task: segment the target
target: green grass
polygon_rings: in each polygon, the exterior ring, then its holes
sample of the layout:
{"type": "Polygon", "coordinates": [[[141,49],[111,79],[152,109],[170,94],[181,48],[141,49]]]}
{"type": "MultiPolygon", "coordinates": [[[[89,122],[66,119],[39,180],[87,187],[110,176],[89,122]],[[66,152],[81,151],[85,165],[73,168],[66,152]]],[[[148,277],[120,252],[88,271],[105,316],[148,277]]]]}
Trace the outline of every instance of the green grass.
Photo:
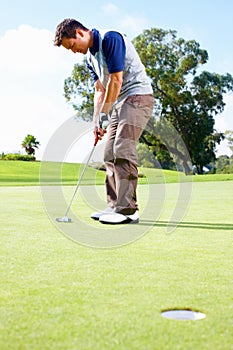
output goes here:
{"type": "MultiPolygon", "coordinates": [[[[40,185],[40,178],[41,162],[8,161],[0,161],[0,186],[35,186],[40,185]]],[[[52,162],[43,162],[44,177],[42,182],[56,185],[60,183],[62,178],[63,185],[74,185],[77,181],[77,176],[82,169],[83,165],[70,163],[64,163],[64,165],[60,163],[52,162]],[[61,169],[62,176],[57,172],[61,169]],[[45,175],[45,170],[47,172],[45,175]]],[[[91,182],[94,183],[93,179],[96,179],[96,182],[103,183],[104,176],[103,172],[97,171],[89,166],[85,174],[85,179],[84,183],[87,184],[91,182]]]]}
{"type": "MultiPolygon", "coordinates": [[[[1,236],[0,255],[1,259],[0,302],[0,350],[132,350],[233,350],[233,282],[232,256],[233,250],[232,181],[193,182],[191,201],[185,216],[181,222],[172,222],[174,229],[169,235],[167,228],[177,200],[177,183],[166,184],[166,199],[157,222],[153,222],[153,206],[149,218],[144,218],[140,224],[134,226],[135,234],[138,227],[147,233],[137,241],[114,249],[95,249],[76,243],[65,237],[49,219],[44,210],[39,187],[4,187],[0,188],[2,206],[1,213],[1,236]],[[198,321],[180,321],[168,320],[161,317],[160,312],[169,308],[191,308],[206,313],[206,319],[198,321]]],[[[88,204],[80,192],[73,208],[84,221],[86,225],[85,235],[96,235],[95,229],[100,230],[103,225],[90,219],[91,206],[96,203],[88,204]]],[[[138,189],[139,204],[141,209],[146,206],[146,193],[147,185],[140,185],[138,189]]],[[[103,229],[103,235],[108,231],[110,235],[118,235],[118,228],[106,226],[103,229]]],[[[23,175],[27,166],[29,184],[34,181],[34,175],[30,174],[30,166],[24,164],[23,175]]],[[[74,188],[68,186],[63,190],[69,198],[74,188]]],[[[104,197],[104,186],[97,186],[96,191],[104,197]]],[[[151,185],[149,191],[158,191],[160,185],[151,185]]],[[[93,186],[84,186],[87,192],[93,190],[93,186]]],[[[26,185],[26,180],[21,177],[22,183],[26,185]]],[[[5,176],[7,185],[8,176],[6,171],[5,176]]],[[[35,168],[40,165],[35,163],[35,168]]]]}
{"type": "MultiPolygon", "coordinates": [[[[36,186],[40,184],[40,180],[41,162],[10,161],[0,161],[0,186],[36,186]]],[[[182,173],[174,171],[156,169],[146,168],[142,168],[138,170],[147,176],[139,179],[139,184],[154,183],[174,183],[181,180],[199,182],[208,181],[229,181],[233,180],[233,174],[218,174],[206,175],[186,176],[182,173]]],[[[58,184],[62,181],[62,185],[73,185],[77,183],[77,179],[83,169],[83,165],[71,163],[64,163],[64,164],[52,162],[43,162],[42,166],[43,172],[43,177],[41,182],[45,184],[58,184]],[[58,172],[60,171],[62,175],[58,172]]],[[[85,174],[82,184],[86,185],[91,184],[104,184],[105,173],[102,171],[98,171],[91,167],[88,167],[85,174]]]]}

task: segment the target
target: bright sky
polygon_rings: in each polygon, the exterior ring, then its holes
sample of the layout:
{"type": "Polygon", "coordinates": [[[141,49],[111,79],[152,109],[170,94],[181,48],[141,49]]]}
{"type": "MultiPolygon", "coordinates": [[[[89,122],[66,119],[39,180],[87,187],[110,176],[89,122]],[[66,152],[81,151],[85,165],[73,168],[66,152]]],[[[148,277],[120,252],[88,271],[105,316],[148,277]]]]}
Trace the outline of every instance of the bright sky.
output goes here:
{"type": "MultiPolygon", "coordinates": [[[[21,142],[27,134],[33,134],[42,145],[35,155],[40,159],[49,140],[55,131],[70,117],[74,114],[72,108],[67,104],[63,95],[63,87],[64,81],[71,73],[74,63],[82,60],[83,56],[53,46],[53,41],[56,25],[65,18],[72,17],[80,21],[89,28],[99,28],[116,29],[126,33],[131,40],[145,29],[155,28],[170,29],[176,30],[178,36],[187,40],[194,39],[199,42],[202,48],[207,50],[209,55],[209,62],[201,69],[222,74],[227,73],[233,74],[233,48],[232,44],[233,32],[233,0],[146,0],[142,1],[122,0],[109,2],[101,0],[88,2],[76,0],[63,1],[53,0],[7,0],[0,3],[0,105],[1,124],[0,129],[0,152],[11,152],[22,151],[21,142]]],[[[221,131],[228,129],[233,130],[233,93],[225,96],[226,106],[224,113],[216,119],[216,128],[221,131]]],[[[230,152],[223,143],[219,152],[225,154],[230,152]]]]}

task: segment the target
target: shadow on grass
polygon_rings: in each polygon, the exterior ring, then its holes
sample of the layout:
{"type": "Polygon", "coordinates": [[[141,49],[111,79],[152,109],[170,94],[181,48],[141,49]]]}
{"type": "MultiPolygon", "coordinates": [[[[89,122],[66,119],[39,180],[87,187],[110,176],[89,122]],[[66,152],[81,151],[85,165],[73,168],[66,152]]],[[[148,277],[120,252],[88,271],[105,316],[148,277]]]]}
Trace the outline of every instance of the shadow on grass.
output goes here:
{"type": "Polygon", "coordinates": [[[226,230],[233,231],[233,224],[219,223],[210,223],[196,222],[198,223],[192,222],[179,222],[171,221],[173,222],[165,221],[160,221],[146,220],[142,220],[144,219],[140,220],[140,225],[151,226],[161,227],[165,227],[182,228],[187,228],[215,230],[226,230]]]}

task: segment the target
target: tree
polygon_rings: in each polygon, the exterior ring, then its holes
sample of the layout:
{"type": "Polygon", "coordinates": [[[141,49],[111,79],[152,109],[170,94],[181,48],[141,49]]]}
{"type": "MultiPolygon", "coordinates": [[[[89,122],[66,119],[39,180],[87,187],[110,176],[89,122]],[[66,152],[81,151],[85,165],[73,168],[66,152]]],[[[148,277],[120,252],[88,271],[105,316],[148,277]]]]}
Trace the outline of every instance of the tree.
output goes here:
{"type": "Polygon", "coordinates": [[[230,163],[229,157],[226,155],[222,155],[218,157],[215,164],[216,168],[216,172],[218,173],[225,172],[225,168],[226,169],[229,167],[230,163]]]}
{"type": "MultiPolygon", "coordinates": [[[[154,167],[161,167],[164,169],[175,169],[175,163],[172,158],[170,153],[161,141],[160,136],[162,133],[165,139],[167,139],[167,135],[164,135],[164,130],[168,130],[170,128],[165,127],[163,131],[161,124],[157,123],[151,126],[151,121],[149,121],[149,127],[145,130],[151,130],[146,132],[146,137],[144,137],[145,133],[141,136],[140,141],[141,141],[137,147],[139,160],[139,164],[146,166],[144,160],[151,163],[154,167]],[[153,129],[153,132],[150,131],[153,129]],[[156,135],[156,137],[153,136],[156,135]]],[[[151,167],[150,165],[146,167],[151,167]]]]}
{"type": "Polygon", "coordinates": [[[233,153],[233,131],[231,130],[226,130],[224,134],[226,139],[227,139],[229,148],[230,148],[233,153]]]}
{"type": "Polygon", "coordinates": [[[35,148],[38,148],[40,144],[40,142],[36,140],[36,139],[33,135],[29,134],[24,138],[24,139],[21,145],[25,150],[28,155],[34,155],[35,153],[35,148]]]}
{"type": "Polygon", "coordinates": [[[151,150],[146,144],[140,143],[137,145],[138,161],[139,166],[145,167],[152,168],[156,167],[156,161],[152,151],[151,150]]]}
{"type": "Polygon", "coordinates": [[[226,155],[222,155],[218,157],[215,164],[216,172],[219,173],[233,173],[233,155],[230,157],[226,155]]]}
{"type": "Polygon", "coordinates": [[[94,97],[94,88],[90,72],[86,65],[84,60],[82,64],[75,64],[72,72],[71,76],[65,79],[64,86],[64,94],[67,102],[71,103],[74,109],[81,118],[88,121],[92,120],[93,103],[94,97]]]}
{"type": "MultiPolygon", "coordinates": [[[[202,173],[203,166],[215,160],[215,148],[224,138],[224,133],[219,133],[214,129],[215,117],[223,112],[225,105],[223,98],[224,94],[233,90],[233,77],[229,74],[221,75],[203,70],[198,76],[197,72],[208,60],[208,54],[206,50],[201,49],[199,44],[194,40],[187,41],[177,37],[176,31],[152,28],[151,30],[144,30],[142,34],[136,37],[133,41],[152,83],[155,99],[154,114],[146,131],[144,131],[140,141],[151,147],[156,158],[168,159],[168,154],[172,154],[175,158],[179,158],[183,166],[185,173],[189,173],[190,168],[188,152],[192,163],[196,165],[198,172],[202,173]],[[172,137],[175,131],[183,141],[186,147],[178,147],[177,137],[172,137]],[[168,140],[162,136],[168,132],[164,129],[169,125],[169,131],[173,128],[168,140]]],[[[93,96],[94,90],[90,78],[90,74],[84,64],[75,65],[71,76],[65,80],[65,97],[68,102],[72,102],[75,109],[81,112],[81,117],[88,120],[92,119],[92,114],[87,112],[93,107],[93,96]]]]}
{"type": "MultiPolygon", "coordinates": [[[[206,50],[202,50],[199,44],[194,40],[186,41],[181,38],[177,38],[176,31],[157,29],[145,30],[145,31],[133,40],[135,46],[146,68],[146,70],[151,79],[156,101],[155,107],[156,117],[153,118],[151,131],[145,131],[142,137],[143,142],[152,143],[148,140],[155,132],[157,123],[164,119],[170,122],[177,131],[184,142],[190,155],[192,163],[196,165],[199,173],[202,173],[203,166],[214,160],[215,160],[215,149],[224,137],[223,133],[218,133],[214,128],[214,117],[223,111],[225,104],[223,100],[223,95],[229,91],[233,91],[233,77],[229,74],[221,75],[204,71],[198,75],[197,71],[200,66],[206,63],[208,59],[208,54],[206,50]]],[[[173,141],[170,136],[169,143],[163,138],[163,144],[182,161],[185,172],[189,173],[189,167],[186,154],[177,148],[175,138],[173,141]]],[[[161,143],[158,143],[158,151],[161,147],[161,143]]]]}

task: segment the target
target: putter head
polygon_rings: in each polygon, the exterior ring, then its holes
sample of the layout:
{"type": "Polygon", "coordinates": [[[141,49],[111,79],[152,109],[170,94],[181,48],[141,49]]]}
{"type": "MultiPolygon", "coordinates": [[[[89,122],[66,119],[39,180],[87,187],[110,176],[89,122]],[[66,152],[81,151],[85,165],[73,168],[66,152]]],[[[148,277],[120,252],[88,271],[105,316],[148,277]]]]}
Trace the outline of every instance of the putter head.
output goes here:
{"type": "Polygon", "coordinates": [[[71,222],[71,219],[66,216],[65,216],[61,218],[56,218],[57,223],[58,222],[69,223],[71,222]]]}

